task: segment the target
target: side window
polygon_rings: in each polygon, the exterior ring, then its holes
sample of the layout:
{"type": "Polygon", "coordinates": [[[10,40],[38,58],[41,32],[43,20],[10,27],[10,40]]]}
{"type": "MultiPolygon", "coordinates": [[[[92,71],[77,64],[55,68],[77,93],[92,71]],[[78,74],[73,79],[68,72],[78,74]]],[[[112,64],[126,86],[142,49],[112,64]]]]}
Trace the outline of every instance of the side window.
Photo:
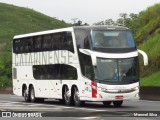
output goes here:
{"type": "Polygon", "coordinates": [[[61,47],[61,37],[60,33],[56,33],[52,35],[51,46],[52,50],[59,50],[61,47]]]}
{"type": "Polygon", "coordinates": [[[31,37],[27,38],[25,38],[23,42],[24,46],[23,52],[25,53],[29,52],[33,52],[32,51],[33,42],[31,37]]]}
{"type": "Polygon", "coordinates": [[[75,30],[75,34],[77,47],[79,50],[79,48],[86,49],[90,49],[90,43],[91,45],[90,41],[91,43],[90,32],[86,30],[75,30]]]}
{"type": "Polygon", "coordinates": [[[20,46],[19,53],[23,53],[24,51],[25,44],[24,39],[24,38],[20,40],[20,46]]]}
{"type": "Polygon", "coordinates": [[[86,49],[90,49],[89,37],[87,36],[84,40],[84,48],[86,49]]]}
{"type": "Polygon", "coordinates": [[[40,52],[41,51],[42,43],[42,36],[37,36],[33,37],[34,51],[35,52],[40,52]]]}
{"type": "Polygon", "coordinates": [[[80,61],[81,71],[83,75],[84,76],[88,78],[93,80],[94,76],[94,73],[92,63],[91,56],[87,55],[84,54],[79,52],[79,57],[80,61]]]}
{"type": "Polygon", "coordinates": [[[62,64],[61,65],[60,71],[61,79],[64,80],[77,80],[77,72],[76,68],[73,67],[68,65],[62,64]]]}
{"type": "Polygon", "coordinates": [[[53,80],[55,79],[70,80],[77,79],[77,72],[76,68],[73,67],[68,65],[62,64],[55,64],[53,65],[33,65],[33,77],[36,79],[40,80],[49,79],[53,80]]]}
{"type": "Polygon", "coordinates": [[[62,35],[62,45],[61,49],[63,50],[67,50],[73,53],[74,53],[73,41],[71,32],[63,32],[62,35]]]}
{"type": "Polygon", "coordinates": [[[13,52],[17,54],[19,53],[20,49],[20,41],[21,43],[20,39],[14,39],[13,42],[13,52]]]}
{"type": "Polygon", "coordinates": [[[44,35],[43,37],[43,41],[42,48],[44,51],[53,49],[51,47],[52,39],[52,35],[50,34],[47,35],[44,35]]]}
{"type": "Polygon", "coordinates": [[[36,79],[43,79],[43,77],[44,71],[43,66],[39,65],[34,65],[33,68],[33,77],[36,79]]]}

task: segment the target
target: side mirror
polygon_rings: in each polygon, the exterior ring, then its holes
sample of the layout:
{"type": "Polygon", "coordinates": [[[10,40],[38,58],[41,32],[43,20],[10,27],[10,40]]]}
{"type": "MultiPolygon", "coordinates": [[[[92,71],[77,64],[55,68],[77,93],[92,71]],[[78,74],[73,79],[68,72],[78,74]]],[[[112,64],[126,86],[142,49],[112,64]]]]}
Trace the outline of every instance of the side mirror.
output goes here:
{"type": "Polygon", "coordinates": [[[143,51],[138,49],[138,51],[143,57],[144,64],[145,66],[148,65],[148,58],[147,54],[143,51]]]}

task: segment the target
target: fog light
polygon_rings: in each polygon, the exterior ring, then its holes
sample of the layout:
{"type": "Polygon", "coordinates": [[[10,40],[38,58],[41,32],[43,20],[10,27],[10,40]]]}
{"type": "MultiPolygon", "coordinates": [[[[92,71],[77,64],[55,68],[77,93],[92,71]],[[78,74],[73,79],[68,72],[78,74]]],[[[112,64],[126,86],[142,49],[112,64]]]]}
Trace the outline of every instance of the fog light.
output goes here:
{"type": "Polygon", "coordinates": [[[139,90],[139,89],[138,85],[137,87],[134,87],[133,89],[134,91],[139,90]]]}
{"type": "Polygon", "coordinates": [[[139,97],[139,94],[136,94],[135,97],[139,97]]]}

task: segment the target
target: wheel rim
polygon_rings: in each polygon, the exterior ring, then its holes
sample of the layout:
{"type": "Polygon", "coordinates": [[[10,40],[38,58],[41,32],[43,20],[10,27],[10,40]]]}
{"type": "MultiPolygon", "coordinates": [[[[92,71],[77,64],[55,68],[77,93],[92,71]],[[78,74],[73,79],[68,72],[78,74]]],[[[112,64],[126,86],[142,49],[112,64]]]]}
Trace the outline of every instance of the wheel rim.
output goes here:
{"type": "Polygon", "coordinates": [[[32,88],[31,93],[31,98],[33,101],[34,97],[34,90],[32,88]]]}
{"type": "Polygon", "coordinates": [[[26,101],[27,98],[27,89],[25,89],[24,92],[24,97],[26,101]]]}
{"type": "Polygon", "coordinates": [[[70,99],[69,94],[69,92],[67,88],[65,88],[65,92],[64,97],[66,102],[68,103],[70,99]]]}
{"type": "Polygon", "coordinates": [[[78,91],[75,87],[74,94],[74,100],[77,104],[78,103],[80,99],[79,99],[78,95],[78,91]]]}

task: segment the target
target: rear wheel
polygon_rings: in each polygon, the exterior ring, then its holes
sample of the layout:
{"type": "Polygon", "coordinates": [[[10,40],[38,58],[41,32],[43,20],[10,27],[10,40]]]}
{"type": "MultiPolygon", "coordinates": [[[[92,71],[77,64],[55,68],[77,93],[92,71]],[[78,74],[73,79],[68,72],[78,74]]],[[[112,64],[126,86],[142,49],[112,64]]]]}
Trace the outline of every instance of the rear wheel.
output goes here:
{"type": "Polygon", "coordinates": [[[106,107],[110,106],[111,102],[112,101],[103,101],[103,105],[106,107]]]}
{"type": "Polygon", "coordinates": [[[81,101],[78,95],[79,92],[77,87],[74,87],[74,93],[73,98],[75,106],[81,106],[85,104],[85,101],[81,101]]]}
{"type": "Polygon", "coordinates": [[[30,96],[28,90],[27,92],[27,88],[26,86],[23,92],[23,94],[25,102],[30,102],[30,96]]]}
{"type": "Polygon", "coordinates": [[[114,106],[116,107],[120,107],[122,105],[123,101],[113,101],[114,106]]]}
{"type": "Polygon", "coordinates": [[[67,86],[64,88],[64,95],[63,93],[64,98],[63,96],[65,104],[67,105],[71,105],[72,101],[71,103],[71,95],[69,95],[69,90],[67,86]]]}
{"type": "Polygon", "coordinates": [[[35,87],[31,86],[30,91],[30,99],[32,103],[36,102],[37,99],[35,97],[35,93],[34,88],[35,87]]]}

